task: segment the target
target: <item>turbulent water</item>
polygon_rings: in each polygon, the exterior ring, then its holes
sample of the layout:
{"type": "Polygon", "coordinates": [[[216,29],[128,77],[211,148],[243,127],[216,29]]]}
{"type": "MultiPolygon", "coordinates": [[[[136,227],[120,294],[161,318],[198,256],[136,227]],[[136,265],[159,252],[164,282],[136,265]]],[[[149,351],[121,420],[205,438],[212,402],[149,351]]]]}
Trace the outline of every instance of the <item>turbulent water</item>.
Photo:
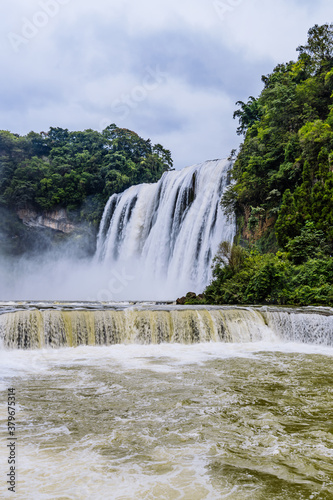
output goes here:
{"type": "Polygon", "coordinates": [[[141,345],[85,346],[74,348],[0,351],[1,400],[6,401],[8,387],[16,387],[18,436],[18,481],[15,495],[6,490],[4,475],[6,471],[6,407],[2,406],[1,498],[48,500],[81,500],[90,499],[139,500],[143,499],[188,500],[262,500],[273,499],[288,500],[329,499],[333,498],[332,427],[333,348],[298,344],[262,342],[225,344],[219,343],[141,345]]]}
{"type": "MultiPolygon", "coordinates": [[[[122,295],[127,299],[163,299],[174,298],[192,290],[198,293],[203,291],[211,276],[211,264],[219,244],[223,240],[231,241],[235,233],[234,223],[226,218],[220,206],[221,196],[228,183],[228,171],[231,163],[225,160],[213,160],[178,171],[166,172],[158,183],[133,186],[121,194],[111,196],[105,208],[98,238],[96,261],[104,263],[106,268],[124,273],[128,276],[126,290],[122,295]]],[[[112,300],[112,285],[105,292],[104,300],[112,300]]]]}
{"type": "Polygon", "coordinates": [[[291,308],[212,306],[184,306],[149,304],[137,304],[65,303],[53,302],[35,303],[0,303],[0,340],[5,348],[75,347],[82,345],[143,344],[175,343],[191,344],[201,342],[243,342],[287,340],[328,345],[333,345],[333,317],[331,308],[314,308],[296,310],[291,308]]]}
{"type": "Polygon", "coordinates": [[[333,311],[329,308],[211,307],[176,306],[169,303],[110,303],[116,299],[172,299],[190,290],[200,292],[209,281],[211,260],[221,240],[232,240],[235,225],[225,219],[219,205],[221,194],[227,183],[228,162],[214,161],[175,172],[166,173],[158,184],[135,186],[109,200],[102,219],[95,262],[87,268],[57,261],[52,272],[45,267],[17,270],[19,287],[10,288],[10,275],[2,288],[0,308],[0,391],[2,404],[0,408],[0,498],[16,498],[20,500],[203,500],[331,500],[333,496],[333,446],[332,403],[333,381],[333,311]],[[15,392],[16,493],[8,492],[7,475],[9,471],[8,388],[15,392]],[[41,301],[8,302],[9,297],[45,299],[41,301]],[[73,298],[87,302],[62,302],[73,298]]]}
{"type": "MultiPolygon", "coordinates": [[[[333,316],[330,308],[309,308],[297,309],[224,307],[199,308],[151,304],[53,303],[0,303],[0,384],[1,400],[6,403],[8,386],[16,390],[17,460],[17,481],[15,497],[19,499],[62,500],[100,499],[131,500],[135,499],[200,500],[333,499],[333,444],[331,419],[333,383],[333,316]]],[[[14,495],[6,489],[7,457],[7,404],[1,407],[2,476],[0,498],[9,498],[14,495]]]]}

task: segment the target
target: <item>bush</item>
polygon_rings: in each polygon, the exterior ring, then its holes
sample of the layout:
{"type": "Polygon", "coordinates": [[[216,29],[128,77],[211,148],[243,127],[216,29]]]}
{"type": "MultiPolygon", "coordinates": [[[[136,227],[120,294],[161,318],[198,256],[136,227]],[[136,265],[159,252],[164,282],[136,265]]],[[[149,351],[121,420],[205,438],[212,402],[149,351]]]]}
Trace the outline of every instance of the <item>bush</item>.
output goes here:
{"type": "Polygon", "coordinates": [[[204,301],[209,304],[266,304],[289,305],[333,305],[333,257],[327,257],[307,259],[302,265],[296,265],[290,260],[287,253],[277,252],[277,254],[261,254],[256,250],[248,251],[236,245],[231,245],[223,243],[220,247],[213,272],[214,279],[204,292],[204,301]],[[237,261],[237,265],[230,259],[231,255],[242,255],[241,259],[237,261]],[[228,249],[227,256],[225,256],[225,249],[228,249]]]}

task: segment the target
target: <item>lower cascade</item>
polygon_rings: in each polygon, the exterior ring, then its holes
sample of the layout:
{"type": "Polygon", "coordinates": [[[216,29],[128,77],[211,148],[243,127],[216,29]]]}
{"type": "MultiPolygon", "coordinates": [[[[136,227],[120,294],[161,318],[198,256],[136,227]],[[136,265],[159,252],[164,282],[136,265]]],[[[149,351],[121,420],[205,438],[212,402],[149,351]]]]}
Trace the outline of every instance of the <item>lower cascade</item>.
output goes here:
{"type": "Polygon", "coordinates": [[[265,308],[246,308],[236,307],[232,308],[211,307],[191,308],[170,306],[169,308],[163,307],[134,308],[90,310],[79,310],[68,307],[61,309],[23,309],[0,314],[0,337],[4,348],[16,348],[73,347],[81,345],[141,344],[178,343],[189,344],[203,342],[220,342],[291,341],[329,345],[333,345],[333,318],[332,311],[304,312],[289,310],[277,310],[265,308]]]}
{"type": "MultiPolygon", "coordinates": [[[[96,262],[105,266],[107,272],[127,275],[128,286],[123,291],[124,300],[158,300],[173,299],[191,290],[197,293],[202,292],[209,282],[211,275],[211,262],[222,240],[232,241],[235,233],[235,224],[225,216],[220,205],[222,194],[228,184],[230,161],[224,160],[212,160],[177,171],[166,172],[158,183],[133,186],[122,193],[112,195],[105,208],[100,227],[97,243],[96,262]]],[[[116,291],[118,301],[120,292],[112,285],[101,293],[97,300],[115,300],[111,292],[116,291]]]]}

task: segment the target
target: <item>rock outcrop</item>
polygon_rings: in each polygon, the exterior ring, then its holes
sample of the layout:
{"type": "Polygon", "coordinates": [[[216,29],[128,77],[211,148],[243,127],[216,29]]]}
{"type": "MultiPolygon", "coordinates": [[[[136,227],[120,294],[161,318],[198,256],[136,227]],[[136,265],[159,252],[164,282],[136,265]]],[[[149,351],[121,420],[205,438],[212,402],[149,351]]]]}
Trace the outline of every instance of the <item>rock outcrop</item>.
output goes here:
{"type": "Polygon", "coordinates": [[[197,295],[193,292],[189,292],[186,294],[187,295],[180,298],[177,298],[176,303],[178,305],[184,305],[194,303],[192,304],[197,304],[204,303],[204,295],[202,294],[197,295]]]}
{"type": "Polygon", "coordinates": [[[30,227],[39,228],[48,228],[68,234],[73,232],[77,227],[68,219],[67,214],[65,209],[61,208],[48,212],[39,213],[32,209],[20,209],[16,212],[18,216],[26,226],[30,227]]]}

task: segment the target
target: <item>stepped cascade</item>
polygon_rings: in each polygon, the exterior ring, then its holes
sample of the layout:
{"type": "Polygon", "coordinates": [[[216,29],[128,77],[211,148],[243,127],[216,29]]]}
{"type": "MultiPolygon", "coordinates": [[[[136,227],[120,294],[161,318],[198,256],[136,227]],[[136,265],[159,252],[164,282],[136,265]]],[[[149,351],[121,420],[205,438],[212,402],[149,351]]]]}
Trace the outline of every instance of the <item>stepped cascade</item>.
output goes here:
{"type": "Polygon", "coordinates": [[[142,344],[177,343],[188,344],[203,342],[246,342],[267,341],[272,342],[281,341],[293,341],[326,345],[333,345],[333,316],[331,310],[323,311],[302,312],[291,309],[278,310],[262,308],[224,307],[150,306],[102,308],[97,307],[92,310],[59,306],[53,308],[45,306],[39,309],[34,306],[0,314],[0,338],[3,346],[9,348],[75,347],[81,345],[142,344]]]}
{"type": "Polygon", "coordinates": [[[175,171],[166,172],[158,183],[133,186],[122,193],[111,196],[105,208],[100,226],[95,260],[105,264],[108,269],[125,270],[128,276],[129,285],[126,290],[126,298],[143,300],[174,298],[189,291],[202,292],[211,277],[211,264],[219,244],[223,240],[231,241],[235,233],[235,224],[224,215],[220,205],[221,196],[228,183],[228,171],[231,163],[226,160],[214,160],[175,171]]]}

